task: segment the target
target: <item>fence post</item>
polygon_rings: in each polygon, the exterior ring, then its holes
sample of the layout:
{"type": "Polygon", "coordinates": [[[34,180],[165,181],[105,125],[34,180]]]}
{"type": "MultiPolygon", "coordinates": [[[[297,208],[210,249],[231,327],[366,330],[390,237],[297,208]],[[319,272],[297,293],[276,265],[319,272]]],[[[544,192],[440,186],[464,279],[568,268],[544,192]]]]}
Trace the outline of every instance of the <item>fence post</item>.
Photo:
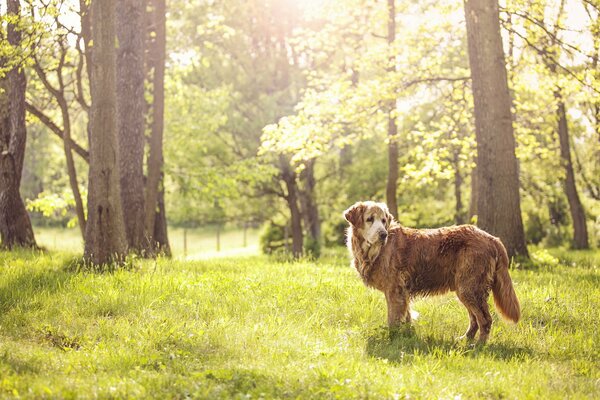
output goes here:
{"type": "Polygon", "coordinates": [[[188,257],[187,256],[187,227],[184,227],[183,232],[183,250],[184,258],[188,257]]]}

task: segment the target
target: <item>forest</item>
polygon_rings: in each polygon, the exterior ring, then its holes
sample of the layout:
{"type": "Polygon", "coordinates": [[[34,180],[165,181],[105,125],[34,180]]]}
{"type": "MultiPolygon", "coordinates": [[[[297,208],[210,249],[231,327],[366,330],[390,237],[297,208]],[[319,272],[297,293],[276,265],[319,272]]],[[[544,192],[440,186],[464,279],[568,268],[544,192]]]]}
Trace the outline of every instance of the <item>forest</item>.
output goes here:
{"type": "Polygon", "coordinates": [[[304,0],[0,0],[0,398],[594,398],[600,391],[600,335],[594,328],[600,318],[600,8],[599,0],[304,0]],[[381,293],[365,287],[349,264],[344,213],[354,202],[382,201],[400,226],[425,229],[472,223],[502,241],[510,259],[510,273],[522,311],[522,320],[513,326],[495,318],[489,344],[480,347],[454,340],[470,317],[453,295],[412,300],[420,319],[397,329],[385,327],[385,300],[381,293]]]}

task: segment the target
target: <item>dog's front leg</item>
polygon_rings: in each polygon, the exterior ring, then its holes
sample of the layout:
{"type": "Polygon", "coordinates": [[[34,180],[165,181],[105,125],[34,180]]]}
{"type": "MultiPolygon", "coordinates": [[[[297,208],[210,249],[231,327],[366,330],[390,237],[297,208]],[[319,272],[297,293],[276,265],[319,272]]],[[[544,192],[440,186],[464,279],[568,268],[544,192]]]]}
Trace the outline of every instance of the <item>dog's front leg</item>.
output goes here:
{"type": "Polygon", "coordinates": [[[409,304],[410,298],[408,292],[403,288],[399,286],[395,286],[385,291],[385,295],[388,309],[388,326],[393,327],[397,326],[404,322],[410,322],[409,304]]]}

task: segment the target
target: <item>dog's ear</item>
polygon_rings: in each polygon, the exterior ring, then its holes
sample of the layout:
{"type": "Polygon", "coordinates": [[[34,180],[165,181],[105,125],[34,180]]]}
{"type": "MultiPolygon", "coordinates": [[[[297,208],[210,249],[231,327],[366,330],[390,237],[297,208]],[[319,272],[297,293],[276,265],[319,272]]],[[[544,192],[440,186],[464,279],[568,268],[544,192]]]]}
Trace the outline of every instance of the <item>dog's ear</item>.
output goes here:
{"type": "Polygon", "coordinates": [[[355,204],[346,210],[344,211],[343,215],[346,220],[352,225],[357,226],[362,220],[362,215],[364,211],[365,206],[360,202],[355,204]]]}

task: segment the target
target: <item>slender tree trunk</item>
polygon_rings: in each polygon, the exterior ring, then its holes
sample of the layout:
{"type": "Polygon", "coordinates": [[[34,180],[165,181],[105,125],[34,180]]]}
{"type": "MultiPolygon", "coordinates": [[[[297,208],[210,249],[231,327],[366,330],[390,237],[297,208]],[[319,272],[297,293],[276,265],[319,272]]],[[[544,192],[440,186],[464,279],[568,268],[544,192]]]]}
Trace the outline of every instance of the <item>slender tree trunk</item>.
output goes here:
{"type": "MultiPolygon", "coordinates": [[[[386,200],[389,211],[397,221],[398,219],[397,191],[398,171],[398,152],[397,133],[396,110],[396,100],[395,98],[389,103],[388,118],[388,175],[386,191],[386,200]]],[[[388,43],[391,51],[393,48],[392,46],[395,40],[396,21],[395,10],[395,0],[388,0],[388,43]]],[[[388,71],[395,72],[395,56],[390,56],[388,71]]]]}
{"type": "MultiPolygon", "coordinates": [[[[92,34],[92,24],[90,0],[79,0],[80,9],[81,37],[83,40],[83,49],[88,80],[91,86],[92,64],[91,50],[92,34]]],[[[90,112],[88,116],[87,126],[88,142],[88,149],[91,138],[92,113],[90,112]]]]}
{"type": "Polygon", "coordinates": [[[307,163],[305,168],[300,175],[300,177],[303,183],[303,188],[299,192],[300,201],[306,232],[314,247],[309,250],[315,252],[314,256],[318,257],[320,253],[321,235],[321,224],[319,212],[315,197],[316,197],[315,191],[316,183],[314,175],[314,169],[315,159],[311,159],[307,163]]]}
{"type": "Polygon", "coordinates": [[[66,160],[67,170],[70,185],[73,193],[75,204],[75,209],[78,222],[82,236],[85,240],[86,221],[83,202],[82,199],[77,178],[77,173],[72,150],[71,128],[70,119],[67,102],[64,98],[57,98],[61,112],[63,123],[63,146],[66,160]]]}
{"type": "Polygon", "coordinates": [[[157,211],[155,215],[154,231],[153,236],[155,246],[154,251],[156,254],[160,254],[169,258],[172,254],[168,237],[167,223],[165,206],[164,191],[164,175],[161,173],[160,187],[158,197],[157,211]]]}
{"type": "Polygon", "coordinates": [[[478,175],[477,168],[475,165],[471,172],[471,188],[469,210],[469,222],[472,223],[475,216],[477,216],[478,191],[477,179],[478,175]]]}
{"type": "Polygon", "coordinates": [[[561,160],[565,171],[564,188],[568,200],[570,212],[572,218],[574,233],[573,247],[577,249],[585,249],[589,248],[588,235],[586,223],[585,212],[577,191],[571,156],[569,135],[566,111],[564,102],[560,91],[556,91],[555,96],[558,101],[557,109],[558,125],[558,132],[560,147],[561,160]]]}
{"type": "MultiPolygon", "coordinates": [[[[0,80],[0,236],[1,246],[5,248],[22,247],[37,247],[30,219],[20,194],[20,187],[26,143],[25,106],[25,100],[26,78],[21,65],[16,65],[6,73],[6,77],[0,80]]],[[[7,23],[7,42],[15,48],[21,45],[21,32],[15,27],[14,23],[7,23]]],[[[7,0],[7,13],[16,16],[20,16],[20,2],[16,0],[7,0]]],[[[6,59],[0,59],[0,63],[4,66],[6,59]]]]}
{"type": "Polygon", "coordinates": [[[494,0],[464,0],[469,57],[473,85],[478,165],[478,224],[481,228],[498,237],[503,241],[510,256],[520,255],[528,256],[525,240],[520,206],[518,165],[515,153],[515,141],[512,124],[511,103],[507,80],[507,75],[500,31],[498,1],[494,0]]]}
{"type": "Polygon", "coordinates": [[[462,184],[463,180],[462,173],[460,169],[460,165],[459,156],[458,152],[454,154],[453,162],[455,171],[454,176],[454,182],[455,204],[455,223],[458,225],[466,223],[465,222],[462,199],[462,184]]]}
{"type": "Polygon", "coordinates": [[[144,159],[144,130],[145,126],[144,113],[145,108],[144,87],[144,32],[143,19],[145,11],[144,0],[120,0],[117,5],[117,34],[119,46],[117,53],[117,114],[121,195],[127,241],[130,249],[140,254],[144,254],[148,249],[148,242],[145,238],[145,209],[143,165],[144,159]]]}
{"type": "MultiPolygon", "coordinates": [[[[150,144],[150,150],[148,159],[145,198],[145,209],[146,215],[145,227],[147,233],[155,233],[155,223],[157,219],[157,212],[163,164],[163,138],[164,116],[164,83],[166,48],[166,7],[165,0],[153,0],[153,24],[155,33],[153,46],[150,50],[150,57],[153,64],[153,86],[152,121],[150,144]]],[[[153,248],[168,247],[168,243],[159,243],[154,235],[149,238],[153,248]]],[[[160,227],[166,231],[163,239],[167,239],[165,210],[163,205],[162,216],[165,220],[164,226],[160,227]]]]}
{"type": "Polygon", "coordinates": [[[291,218],[292,242],[292,253],[295,258],[302,256],[303,243],[302,218],[300,209],[298,205],[298,190],[296,173],[294,172],[285,156],[281,155],[280,158],[280,166],[282,178],[286,185],[287,193],[285,197],[290,213],[291,218]]]}
{"type": "Polygon", "coordinates": [[[92,1],[92,36],[93,40],[92,55],[91,94],[92,101],[91,110],[91,121],[90,162],[88,184],[88,221],[86,227],[84,258],[95,266],[122,260],[127,250],[120,194],[117,137],[116,98],[115,84],[116,80],[115,21],[115,0],[92,1]]]}

